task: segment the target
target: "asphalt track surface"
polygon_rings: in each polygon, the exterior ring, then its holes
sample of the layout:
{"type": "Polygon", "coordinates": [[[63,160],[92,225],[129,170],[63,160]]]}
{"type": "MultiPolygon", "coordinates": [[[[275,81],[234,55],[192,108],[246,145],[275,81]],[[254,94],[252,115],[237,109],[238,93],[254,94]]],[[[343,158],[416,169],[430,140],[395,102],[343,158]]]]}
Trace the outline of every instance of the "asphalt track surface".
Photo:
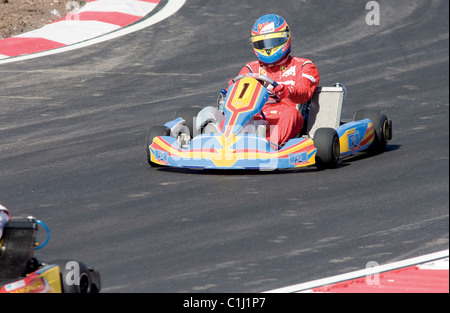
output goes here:
{"type": "Polygon", "coordinates": [[[13,215],[32,214],[51,227],[52,236],[48,245],[36,254],[42,261],[75,257],[102,272],[102,292],[259,292],[361,269],[371,260],[383,264],[448,249],[449,219],[449,1],[423,0],[380,1],[381,26],[367,26],[365,1],[222,1],[190,0],[175,15],[153,26],[129,35],[79,50],[0,66],[0,203],[8,207],[13,215]],[[293,54],[313,59],[320,70],[322,87],[341,81],[349,90],[343,109],[343,118],[351,118],[358,108],[380,108],[394,121],[394,137],[384,154],[371,157],[361,155],[344,160],[336,170],[317,171],[313,169],[275,172],[203,172],[150,168],[146,162],[144,142],[148,128],[172,119],[177,107],[214,105],[219,90],[254,56],[246,41],[253,22],[265,13],[278,13],[287,19],[293,32],[293,54]]]}

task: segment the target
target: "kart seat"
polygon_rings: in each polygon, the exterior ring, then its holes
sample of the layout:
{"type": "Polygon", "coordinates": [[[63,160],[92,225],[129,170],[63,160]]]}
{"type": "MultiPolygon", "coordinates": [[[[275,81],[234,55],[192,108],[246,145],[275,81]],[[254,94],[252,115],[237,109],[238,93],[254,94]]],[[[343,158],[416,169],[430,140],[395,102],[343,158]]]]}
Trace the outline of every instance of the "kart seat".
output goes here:
{"type": "Polygon", "coordinates": [[[338,83],[331,87],[318,87],[309,102],[307,103],[297,105],[297,109],[302,113],[305,121],[301,135],[309,135],[312,139],[317,128],[328,127],[335,129],[341,125],[341,113],[343,101],[346,93],[345,87],[338,83]]]}

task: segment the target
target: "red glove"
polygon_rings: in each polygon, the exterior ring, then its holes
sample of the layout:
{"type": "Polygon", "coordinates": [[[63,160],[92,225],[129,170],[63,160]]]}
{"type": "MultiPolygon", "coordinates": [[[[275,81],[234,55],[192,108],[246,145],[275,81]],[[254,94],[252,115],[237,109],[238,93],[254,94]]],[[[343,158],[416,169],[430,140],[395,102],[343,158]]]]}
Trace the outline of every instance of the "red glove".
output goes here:
{"type": "Polygon", "coordinates": [[[282,84],[279,84],[274,90],[274,94],[280,98],[281,99],[289,97],[290,94],[292,93],[291,88],[290,86],[286,86],[282,84]]]}

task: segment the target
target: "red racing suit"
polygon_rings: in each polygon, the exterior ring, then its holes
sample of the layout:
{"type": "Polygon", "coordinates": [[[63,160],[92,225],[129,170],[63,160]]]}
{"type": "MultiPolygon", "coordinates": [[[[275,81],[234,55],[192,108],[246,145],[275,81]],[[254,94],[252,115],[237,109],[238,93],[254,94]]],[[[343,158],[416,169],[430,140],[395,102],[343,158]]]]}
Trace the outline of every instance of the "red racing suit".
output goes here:
{"type": "Polygon", "coordinates": [[[264,75],[285,86],[288,90],[287,97],[276,101],[270,99],[264,107],[262,111],[270,126],[266,136],[270,142],[280,145],[299,134],[303,127],[303,118],[295,105],[305,103],[310,100],[319,83],[320,78],[318,70],[315,65],[311,60],[303,58],[288,56],[283,60],[272,66],[265,65],[257,60],[246,64],[241,70],[239,74],[250,73],[254,73],[264,75]]]}

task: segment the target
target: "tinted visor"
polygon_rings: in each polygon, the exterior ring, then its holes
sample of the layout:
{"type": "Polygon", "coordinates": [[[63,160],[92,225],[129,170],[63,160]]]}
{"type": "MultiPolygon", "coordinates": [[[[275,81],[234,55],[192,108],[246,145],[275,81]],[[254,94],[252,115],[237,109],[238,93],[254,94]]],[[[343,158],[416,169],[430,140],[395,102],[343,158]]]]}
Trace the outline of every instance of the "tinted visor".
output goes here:
{"type": "Polygon", "coordinates": [[[270,36],[271,37],[262,35],[254,36],[251,37],[252,46],[256,49],[260,50],[264,49],[265,50],[274,48],[279,46],[287,42],[289,38],[289,32],[280,32],[282,33],[277,33],[270,36]],[[265,37],[270,37],[268,38],[263,38],[265,37]]]}

